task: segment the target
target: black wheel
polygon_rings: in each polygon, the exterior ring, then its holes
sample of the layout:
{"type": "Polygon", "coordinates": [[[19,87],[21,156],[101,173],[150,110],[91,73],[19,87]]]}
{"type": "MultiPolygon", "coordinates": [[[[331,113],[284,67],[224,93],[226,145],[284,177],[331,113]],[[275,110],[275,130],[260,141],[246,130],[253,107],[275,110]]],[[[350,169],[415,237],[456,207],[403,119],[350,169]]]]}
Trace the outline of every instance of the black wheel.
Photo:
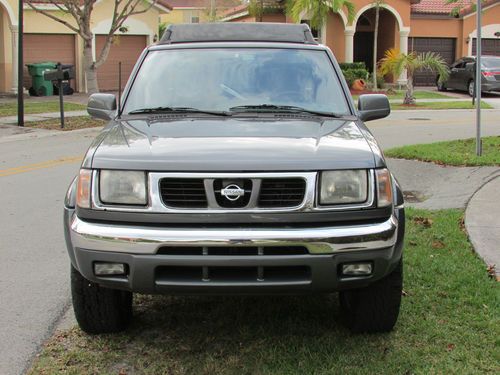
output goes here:
{"type": "Polygon", "coordinates": [[[119,332],[126,328],[130,321],[132,316],[132,293],[130,292],[100,287],[99,285],[89,281],[82,276],[72,265],[71,267],[71,288],[74,312],[78,323],[81,329],[87,333],[93,334],[119,332]]]}
{"type": "Polygon", "coordinates": [[[444,92],[442,91],[447,91],[447,89],[444,83],[445,82],[442,82],[438,80],[436,83],[436,84],[438,91],[444,92]]]}
{"type": "Polygon", "coordinates": [[[471,80],[470,80],[468,84],[468,92],[471,97],[474,97],[475,89],[475,81],[471,80]]]}
{"type": "Polygon", "coordinates": [[[387,332],[392,330],[397,320],[399,313],[401,300],[403,275],[402,264],[402,259],[391,274],[367,287],[345,291],[339,294],[341,310],[342,315],[349,329],[354,333],[363,333],[387,332]]]}

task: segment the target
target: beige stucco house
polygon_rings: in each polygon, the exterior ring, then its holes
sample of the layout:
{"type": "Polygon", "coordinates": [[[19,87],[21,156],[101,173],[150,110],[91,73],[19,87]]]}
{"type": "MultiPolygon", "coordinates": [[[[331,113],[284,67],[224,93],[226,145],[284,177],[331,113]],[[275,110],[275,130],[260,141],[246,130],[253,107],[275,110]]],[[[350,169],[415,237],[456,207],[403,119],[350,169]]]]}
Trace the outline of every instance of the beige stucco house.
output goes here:
{"type": "MultiPolygon", "coordinates": [[[[75,65],[77,77],[71,85],[78,91],[85,91],[85,76],[82,68],[83,48],[83,41],[76,33],[60,23],[32,10],[28,5],[24,5],[24,63],[30,63],[44,61],[52,61],[75,65]]],[[[106,63],[99,68],[98,73],[99,86],[101,90],[113,90],[117,88],[117,65],[121,60],[123,73],[122,78],[126,80],[137,58],[143,49],[158,38],[158,30],[160,15],[169,12],[171,8],[166,1],[160,0],[146,12],[129,17],[123,25],[127,27],[117,34],[106,63]]],[[[18,0],[0,0],[0,93],[17,92],[17,54],[18,32],[18,0]]],[[[94,53],[99,53],[110,27],[114,1],[110,0],[97,0],[92,16],[92,31],[94,35],[94,53]]],[[[54,5],[42,2],[37,5],[51,12],[57,12],[61,15],[54,5]]],[[[30,79],[25,67],[25,72],[24,76],[25,88],[30,88],[30,79]]],[[[72,17],[67,15],[68,22],[74,24],[72,17]]],[[[148,6],[146,1],[143,6],[148,6]]]]}
{"type": "Polygon", "coordinates": [[[161,14],[161,22],[168,24],[191,23],[200,23],[207,22],[221,18],[226,11],[233,8],[241,3],[241,0],[167,0],[172,9],[170,12],[161,14]]]}

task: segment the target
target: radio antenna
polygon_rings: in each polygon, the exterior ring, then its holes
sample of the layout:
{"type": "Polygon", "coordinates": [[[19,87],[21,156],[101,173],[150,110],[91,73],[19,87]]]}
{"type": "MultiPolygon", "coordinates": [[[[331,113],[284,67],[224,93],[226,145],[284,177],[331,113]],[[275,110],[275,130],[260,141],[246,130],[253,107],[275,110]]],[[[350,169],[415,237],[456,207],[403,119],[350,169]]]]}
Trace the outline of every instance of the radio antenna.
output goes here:
{"type": "Polygon", "coordinates": [[[122,63],[121,60],[118,64],[118,116],[122,115],[121,114],[121,75],[122,77],[121,70],[122,63]]]}

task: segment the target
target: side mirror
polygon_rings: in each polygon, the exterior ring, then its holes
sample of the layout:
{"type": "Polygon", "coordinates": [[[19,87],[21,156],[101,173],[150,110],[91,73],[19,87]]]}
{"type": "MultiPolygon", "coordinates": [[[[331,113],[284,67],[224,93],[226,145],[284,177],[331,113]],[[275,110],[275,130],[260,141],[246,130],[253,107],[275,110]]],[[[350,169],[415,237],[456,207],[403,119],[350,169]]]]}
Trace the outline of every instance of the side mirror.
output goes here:
{"type": "Polygon", "coordinates": [[[105,120],[109,120],[114,117],[117,109],[117,104],[115,95],[111,94],[98,93],[90,95],[88,103],[87,108],[88,113],[93,117],[105,120]]]}
{"type": "Polygon", "coordinates": [[[387,117],[390,113],[390,106],[389,101],[386,95],[380,94],[368,94],[366,95],[360,95],[358,101],[358,108],[359,118],[363,121],[368,121],[387,117]]]}

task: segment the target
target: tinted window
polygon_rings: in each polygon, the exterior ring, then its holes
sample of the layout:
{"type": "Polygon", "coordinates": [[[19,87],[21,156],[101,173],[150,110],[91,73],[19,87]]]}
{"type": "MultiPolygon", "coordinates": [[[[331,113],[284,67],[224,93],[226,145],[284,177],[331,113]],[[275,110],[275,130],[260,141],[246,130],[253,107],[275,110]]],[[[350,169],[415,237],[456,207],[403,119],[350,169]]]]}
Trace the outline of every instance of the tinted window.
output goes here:
{"type": "Polygon", "coordinates": [[[349,113],[346,100],[328,55],[323,51],[293,49],[235,48],[221,49],[188,49],[153,51],[147,55],[134,82],[124,108],[125,113],[138,109],[163,106],[174,107],[192,107],[197,109],[226,111],[233,106],[267,104],[299,106],[310,110],[343,113],[349,113]]]}

